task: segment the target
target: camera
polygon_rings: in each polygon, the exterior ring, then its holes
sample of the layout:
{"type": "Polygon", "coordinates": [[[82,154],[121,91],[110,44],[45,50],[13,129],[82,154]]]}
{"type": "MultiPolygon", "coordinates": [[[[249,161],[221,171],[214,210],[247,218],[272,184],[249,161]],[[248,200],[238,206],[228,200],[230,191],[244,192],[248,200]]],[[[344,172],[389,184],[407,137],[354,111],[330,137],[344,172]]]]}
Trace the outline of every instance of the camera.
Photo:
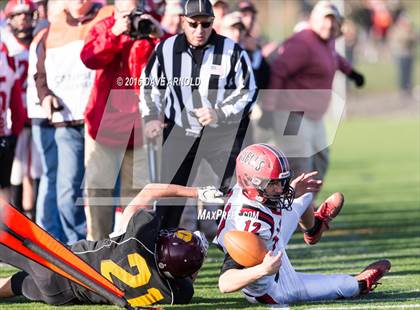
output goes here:
{"type": "Polygon", "coordinates": [[[0,160],[3,160],[2,157],[7,154],[8,154],[9,150],[14,149],[16,145],[16,137],[14,136],[4,136],[0,137],[0,160]]]}
{"type": "Polygon", "coordinates": [[[131,24],[129,33],[128,33],[131,38],[136,40],[148,38],[151,33],[155,31],[155,26],[150,20],[141,18],[145,13],[143,9],[141,7],[137,7],[136,9],[131,12],[128,16],[131,24]]]}
{"type": "Polygon", "coordinates": [[[9,149],[9,143],[7,138],[5,137],[0,137],[0,154],[2,151],[5,152],[9,149]]]}

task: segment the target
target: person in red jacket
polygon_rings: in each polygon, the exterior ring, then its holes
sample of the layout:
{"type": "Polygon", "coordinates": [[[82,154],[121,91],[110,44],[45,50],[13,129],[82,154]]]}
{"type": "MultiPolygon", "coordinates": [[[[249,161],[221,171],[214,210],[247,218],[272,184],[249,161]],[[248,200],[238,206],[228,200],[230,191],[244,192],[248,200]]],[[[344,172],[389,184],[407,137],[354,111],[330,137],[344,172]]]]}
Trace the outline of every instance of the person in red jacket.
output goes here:
{"type": "Polygon", "coordinates": [[[154,31],[148,38],[134,40],[128,35],[131,25],[129,14],[136,8],[136,0],[116,0],[113,15],[97,23],[90,31],[85,40],[85,44],[81,52],[81,59],[88,68],[96,70],[95,80],[85,112],[85,121],[88,133],[85,145],[85,186],[87,190],[88,216],[88,229],[89,237],[95,240],[106,239],[113,229],[114,209],[112,198],[118,173],[120,170],[121,192],[121,206],[127,200],[131,200],[148,181],[146,163],[146,153],[143,147],[141,118],[138,102],[141,71],[146,65],[150,56],[163,33],[158,22],[150,15],[146,14],[142,15],[141,19],[148,19],[154,26],[154,31]]]}
{"type": "Polygon", "coordinates": [[[15,69],[15,62],[13,57],[8,56],[6,47],[0,42],[0,128],[0,161],[1,165],[0,174],[0,198],[10,201],[10,188],[11,184],[10,179],[17,137],[22,130],[26,119],[26,112],[23,105],[22,98],[22,93],[20,81],[15,69]]]}

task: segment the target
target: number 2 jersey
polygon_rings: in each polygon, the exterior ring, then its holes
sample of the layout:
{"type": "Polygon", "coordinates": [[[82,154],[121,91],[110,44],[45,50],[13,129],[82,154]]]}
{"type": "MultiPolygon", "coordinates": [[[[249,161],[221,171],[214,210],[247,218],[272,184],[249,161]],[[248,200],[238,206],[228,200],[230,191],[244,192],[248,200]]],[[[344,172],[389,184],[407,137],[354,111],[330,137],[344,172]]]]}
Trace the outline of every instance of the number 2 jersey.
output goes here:
{"type": "MultiPolygon", "coordinates": [[[[225,259],[222,269],[222,273],[232,268],[239,269],[245,268],[233,260],[227,252],[224,243],[224,236],[226,232],[233,230],[248,231],[257,235],[265,242],[267,249],[272,251],[276,254],[280,247],[284,247],[278,243],[280,242],[279,234],[281,222],[281,209],[271,209],[256,201],[247,198],[240,187],[237,184],[233,189],[230,197],[225,207],[218,227],[217,234],[213,242],[219,246],[225,252],[225,259]]],[[[244,292],[256,296],[264,294],[268,289],[276,275],[263,277],[243,289],[244,292]]]]}
{"type": "MultiPolygon", "coordinates": [[[[182,304],[189,303],[194,293],[191,279],[178,279],[174,280],[165,278],[159,273],[154,252],[156,242],[160,228],[159,218],[152,212],[140,210],[132,217],[124,234],[115,238],[98,241],[92,241],[82,240],[71,246],[71,250],[118,287],[125,292],[125,297],[132,306],[144,306],[154,304],[182,304]]],[[[85,303],[109,303],[106,299],[76,284],[72,283],[73,290],[79,300],[85,303]]]]}
{"type": "Polygon", "coordinates": [[[17,74],[16,75],[14,58],[9,56],[6,48],[0,40],[0,136],[10,136],[11,134],[18,135],[23,127],[25,119],[25,112],[21,97],[21,89],[17,74]]]}

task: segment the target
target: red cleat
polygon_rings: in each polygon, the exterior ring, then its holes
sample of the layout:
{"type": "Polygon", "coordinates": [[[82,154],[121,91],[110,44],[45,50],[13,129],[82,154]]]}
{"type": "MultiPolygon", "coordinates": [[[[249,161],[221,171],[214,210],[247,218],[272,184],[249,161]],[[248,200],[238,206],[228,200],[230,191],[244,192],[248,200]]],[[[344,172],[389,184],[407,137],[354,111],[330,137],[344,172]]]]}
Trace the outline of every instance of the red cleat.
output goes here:
{"type": "Polygon", "coordinates": [[[391,262],[387,260],[381,260],[371,264],[365,268],[362,272],[355,276],[358,282],[364,282],[365,288],[360,291],[360,294],[367,294],[375,289],[377,285],[382,283],[377,282],[391,269],[391,262]]]}
{"type": "Polygon", "coordinates": [[[344,203],[344,197],[342,193],[336,192],[326,199],[314,213],[315,221],[319,221],[321,222],[317,231],[310,234],[308,233],[304,233],[304,240],[307,244],[312,245],[317,243],[321,238],[324,231],[329,230],[329,222],[339,214],[344,203]]]}

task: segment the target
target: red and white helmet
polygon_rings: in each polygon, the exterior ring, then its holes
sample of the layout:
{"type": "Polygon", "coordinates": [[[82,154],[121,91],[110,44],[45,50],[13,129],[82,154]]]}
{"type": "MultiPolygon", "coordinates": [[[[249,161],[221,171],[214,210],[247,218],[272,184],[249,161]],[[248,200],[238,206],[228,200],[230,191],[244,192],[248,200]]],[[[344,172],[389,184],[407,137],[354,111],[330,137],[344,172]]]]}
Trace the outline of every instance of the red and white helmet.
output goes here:
{"type": "Polygon", "coordinates": [[[258,201],[265,204],[269,207],[286,209],[290,209],[294,198],[294,191],[290,184],[292,174],[287,158],[282,152],[272,145],[260,143],[251,145],[242,150],[238,156],[236,162],[236,175],[238,184],[243,190],[245,195],[250,199],[258,201]],[[266,191],[267,186],[271,183],[280,183],[282,191],[275,194],[271,194],[266,191]]]}
{"type": "Polygon", "coordinates": [[[5,7],[4,12],[6,16],[8,18],[14,15],[22,13],[32,13],[35,11],[35,7],[32,1],[30,0],[9,0],[5,7]]]}

